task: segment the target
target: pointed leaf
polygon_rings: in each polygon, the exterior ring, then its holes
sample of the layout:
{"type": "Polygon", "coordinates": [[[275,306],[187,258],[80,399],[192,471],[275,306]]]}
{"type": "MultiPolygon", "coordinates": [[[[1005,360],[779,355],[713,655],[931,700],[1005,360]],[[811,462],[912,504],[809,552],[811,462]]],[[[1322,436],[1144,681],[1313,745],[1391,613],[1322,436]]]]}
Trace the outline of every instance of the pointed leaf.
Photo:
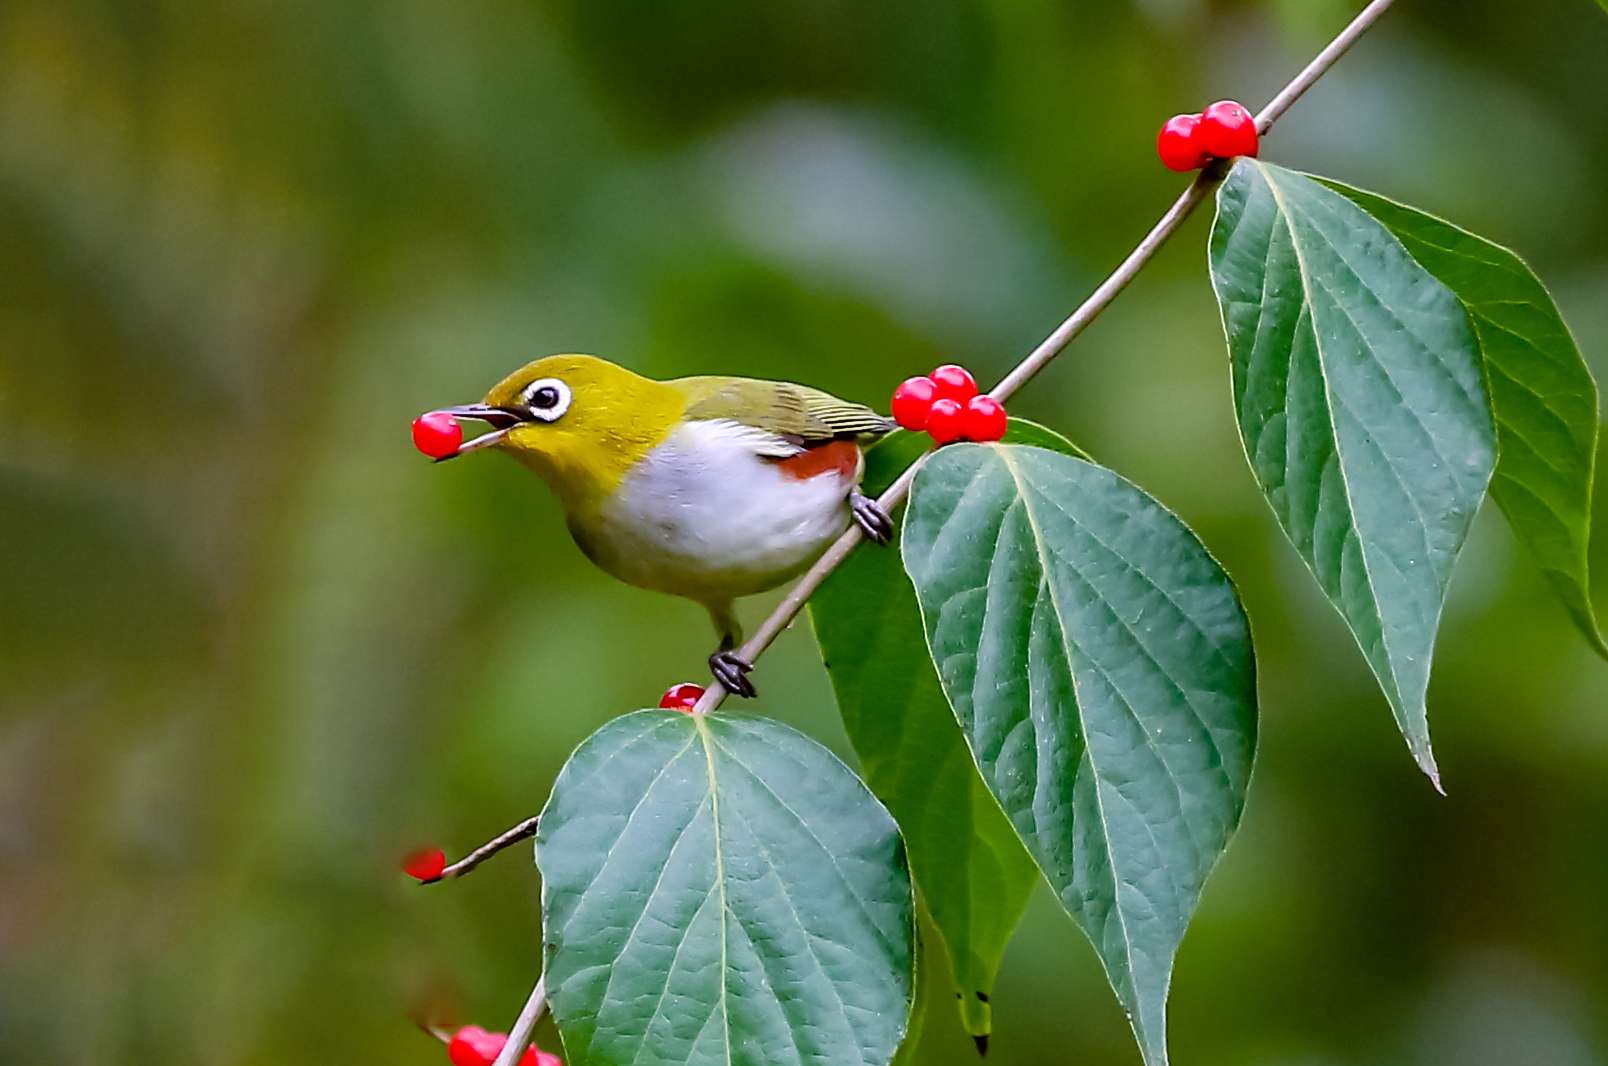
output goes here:
{"type": "Polygon", "coordinates": [[[550,1003],[572,1066],[643,1064],[770,1066],[828,1062],[888,1066],[908,1026],[913,982],[913,902],[902,846],[894,821],[845,765],[815,742],[781,724],[751,717],[696,717],[673,711],[641,711],[611,721],[580,746],[561,772],[540,823],[536,853],[543,880],[544,948],[550,1003]]]}
{"type": "Polygon", "coordinates": [[[1429,737],[1425,701],[1432,652],[1450,573],[1495,466],[1494,431],[1476,343],[1465,311],[1454,295],[1417,263],[1387,229],[1348,199],[1305,176],[1247,158],[1236,165],[1220,190],[1210,245],[1211,273],[1229,343],[1238,426],[1254,473],[1284,530],[1356,637],[1421,768],[1440,786],[1429,737]]]}
{"type": "Polygon", "coordinates": [[[1541,281],[1517,254],[1443,220],[1368,192],[1326,179],[1318,179],[1363,208],[1392,231],[1416,261],[1449,288],[1466,307],[1483,359],[1497,433],[1498,459],[1490,490],[1520,539],[1531,550],[1579,629],[1598,653],[1608,658],[1608,650],[1591,605],[1588,563],[1592,495],[1599,423],[1597,385],[1562,315],[1541,281]]]}
{"type": "Polygon", "coordinates": [[[1205,879],[1240,820],[1256,736],[1254,673],[1248,624],[1229,579],[1188,529],[1151,497],[1112,472],[1069,456],[1021,445],[961,445],[944,448],[927,462],[916,479],[902,537],[905,564],[917,590],[932,656],[981,773],[1067,911],[1088,934],[1132,1023],[1147,1064],[1165,1064],[1165,999],[1173,960],[1205,879]]]}
{"type": "MultiPolygon", "coordinates": [[[[1037,870],[979,775],[933,667],[914,594],[896,551],[866,547],[853,553],[812,597],[809,612],[844,722],[868,785],[896,818],[906,839],[913,875],[948,954],[955,993],[965,1028],[976,1038],[991,1033],[990,998],[1004,950],[1038,878],[1037,870]]],[[[877,496],[931,446],[926,434],[897,431],[868,451],[864,491],[877,496]]],[[[1041,426],[1012,419],[1006,438],[1076,453],[1073,445],[1041,426]]]]}

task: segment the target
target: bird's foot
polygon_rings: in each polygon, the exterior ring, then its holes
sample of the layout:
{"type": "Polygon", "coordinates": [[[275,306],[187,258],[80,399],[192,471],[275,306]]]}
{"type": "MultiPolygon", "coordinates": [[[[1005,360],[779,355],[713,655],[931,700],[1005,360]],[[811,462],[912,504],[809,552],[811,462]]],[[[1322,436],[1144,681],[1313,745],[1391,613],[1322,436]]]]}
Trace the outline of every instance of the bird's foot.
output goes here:
{"type": "Polygon", "coordinates": [[[894,523],[888,512],[875,500],[856,490],[849,496],[849,504],[854,520],[868,538],[878,544],[886,544],[891,541],[894,530],[894,523]]]}
{"type": "Polygon", "coordinates": [[[713,677],[730,693],[745,698],[752,698],[758,693],[747,675],[753,668],[753,664],[739,656],[734,649],[723,648],[709,657],[708,664],[713,677]]]}

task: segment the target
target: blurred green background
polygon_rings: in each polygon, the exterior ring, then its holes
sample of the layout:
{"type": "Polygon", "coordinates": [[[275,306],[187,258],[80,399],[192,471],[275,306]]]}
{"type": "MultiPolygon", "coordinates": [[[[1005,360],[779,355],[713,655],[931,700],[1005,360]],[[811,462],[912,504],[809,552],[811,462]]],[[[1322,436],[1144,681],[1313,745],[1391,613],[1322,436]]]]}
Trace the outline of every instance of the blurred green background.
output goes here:
{"type": "MultiPolygon", "coordinates": [[[[701,673],[710,638],[700,608],[618,585],[582,561],[539,482],[501,457],[430,467],[409,445],[407,423],[421,409],[473,399],[514,365],[550,351],[596,351],[652,375],[715,372],[794,378],[880,404],[899,378],[954,359],[993,379],[1053,327],[1139,237],[1182,185],[1152,155],[1160,119],[1225,95],[1261,103],[1360,6],[1347,2],[828,0],[323,1],[11,0],[0,12],[0,1061],[22,1064],[444,1063],[443,1050],[409,1025],[420,1012],[507,1028],[536,972],[538,884],[523,847],[459,883],[423,891],[395,870],[399,854],[428,841],[457,854],[539,808],[566,753],[601,722],[701,673]]],[[[1438,798],[1414,768],[1364,663],[1253,489],[1230,416],[1226,355],[1205,271],[1204,211],[1093,329],[1012,406],[1067,433],[1181,512],[1243,586],[1262,666],[1262,746],[1247,815],[1184,943],[1173,988],[1173,1054],[1187,1066],[1608,1063],[1608,667],[1592,658],[1495,512],[1482,515],[1452,589],[1430,701],[1449,798],[1438,798]]],[[[1553,287],[1600,379],[1608,374],[1608,17],[1584,0],[1407,0],[1282,122],[1263,154],[1407,200],[1519,248],[1553,287]]],[[[997,994],[992,1064],[1138,1062],[1125,1023],[1084,940],[1041,891],[1009,953],[997,994]]],[[[762,664],[760,710],[847,750],[817,653],[801,625],[762,664]]],[[[920,1062],[976,1061],[950,1010],[937,1005],[920,1062]]]]}

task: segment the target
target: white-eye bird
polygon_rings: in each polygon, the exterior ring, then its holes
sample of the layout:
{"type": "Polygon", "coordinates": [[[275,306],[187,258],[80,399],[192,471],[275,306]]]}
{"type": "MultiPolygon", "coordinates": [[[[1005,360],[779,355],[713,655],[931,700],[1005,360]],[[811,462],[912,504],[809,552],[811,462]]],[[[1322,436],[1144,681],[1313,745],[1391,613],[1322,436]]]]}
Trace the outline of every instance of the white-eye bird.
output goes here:
{"type": "Polygon", "coordinates": [[[869,408],[794,383],[718,376],[653,381],[593,355],[553,355],[528,364],[491,388],[482,403],[444,409],[456,417],[484,421],[493,429],[461,446],[458,454],[490,447],[512,455],[543,477],[562,505],[569,530],[584,554],[605,571],[630,584],[692,599],[707,608],[721,640],[709,669],[728,691],[752,697],[748,663],[735,653],[742,637],[733,601],[778,586],[806,569],[854,520],[872,540],[885,543],[893,533],[890,517],[859,489],[865,445],[894,428],[894,422],[869,408]]]}

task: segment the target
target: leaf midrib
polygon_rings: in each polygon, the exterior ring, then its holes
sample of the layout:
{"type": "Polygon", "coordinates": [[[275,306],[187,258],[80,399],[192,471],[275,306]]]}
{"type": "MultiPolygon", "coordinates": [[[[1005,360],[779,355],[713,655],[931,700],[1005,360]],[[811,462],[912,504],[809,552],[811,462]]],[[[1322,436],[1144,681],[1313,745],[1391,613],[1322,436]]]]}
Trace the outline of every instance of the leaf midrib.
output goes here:
{"type": "MultiPolygon", "coordinates": [[[[1301,301],[1314,342],[1320,379],[1323,385],[1330,436],[1334,443],[1336,461],[1346,502],[1348,525],[1358,541],[1358,554],[1368,586],[1370,605],[1379,628],[1380,642],[1385,651],[1386,665],[1391,677],[1387,695],[1393,694],[1392,707],[1395,711],[1401,703],[1400,684],[1395,667],[1395,656],[1390,647],[1385,624],[1378,607],[1379,595],[1357,523],[1353,492],[1334,419],[1335,402],[1320,330],[1317,326],[1315,309],[1310,298],[1312,280],[1288,205],[1269,171],[1259,163],[1247,160],[1259,173],[1274,199],[1278,217],[1289,238],[1301,280],[1301,301]]],[[[1316,577],[1315,563],[1308,563],[1316,577]]]]}
{"type": "Polygon", "coordinates": [[[723,1044],[727,1066],[732,1063],[731,1030],[729,1011],[727,977],[729,969],[727,922],[732,917],[727,900],[724,866],[718,782],[713,749],[713,740],[705,714],[693,714],[693,719],[696,732],[704,751],[710,796],[716,882],[720,909],[720,1003],[723,1026],[723,1044]]]}
{"type": "Polygon", "coordinates": [[[1018,498],[1023,501],[1023,510],[1033,541],[1043,580],[1043,586],[1050,600],[1056,627],[1073,687],[1074,705],[1082,735],[1084,753],[1094,776],[1094,797],[1113,885],[1114,909],[1122,935],[1127,983],[1134,996],[1135,1026],[1139,1013],[1138,993],[1133,954],[1133,944],[1120,897],[1121,879],[1111,842],[1112,832],[1101,789],[1102,775],[1096,762],[1085,715],[1078,672],[1072,668],[1073,654],[1070,640],[1062,621],[1063,615],[1049,572],[1049,559],[1046,554],[1041,530],[1021,477],[1006,448],[988,445],[1011,476],[1018,498]]]}

